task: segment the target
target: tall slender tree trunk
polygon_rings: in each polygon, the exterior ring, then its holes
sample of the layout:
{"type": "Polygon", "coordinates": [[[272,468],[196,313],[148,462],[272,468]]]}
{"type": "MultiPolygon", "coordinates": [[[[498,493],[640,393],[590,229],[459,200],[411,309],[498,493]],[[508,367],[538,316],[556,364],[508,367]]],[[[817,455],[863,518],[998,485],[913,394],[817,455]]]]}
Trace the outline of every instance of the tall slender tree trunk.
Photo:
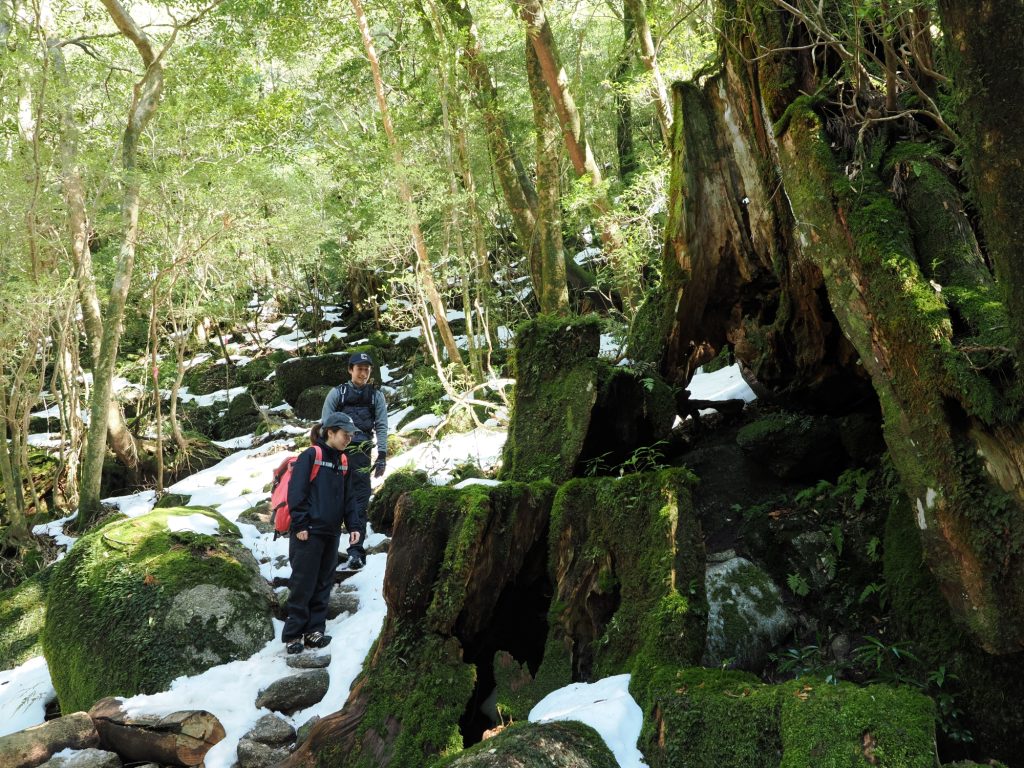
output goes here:
{"type": "Polygon", "coordinates": [[[592,207],[601,235],[603,248],[611,260],[623,249],[622,236],[612,212],[612,205],[604,185],[603,175],[586,137],[582,116],[576,106],[574,98],[569,88],[568,75],[562,65],[551,29],[541,0],[516,0],[522,18],[526,24],[528,38],[537,56],[543,78],[548,88],[562,131],[566,151],[577,176],[588,179],[594,193],[592,207]]]}
{"type": "Polygon", "coordinates": [[[542,313],[565,314],[569,310],[561,226],[561,211],[559,123],[543,79],[540,63],[533,47],[528,40],[526,46],[526,65],[537,136],[536,158],[538,199],[539,251],[530,268],[536,294],[542,313]]]}
{"type": "Polygon", "coordinates": [[[673,116],[668,93],[660,68],[647,15],[645,0],[624,0],[625,16],[632,20],[641,60],[651,75],[653,84],[655,109],[663,141],[667,148],[671,143],[673,116]]]}
{"type": "Polygon", "coordinates": [[[383,85],[379,64],[365,14],[360,0],[352,0],[352,4],[370,65],[379,109],[387,138],[391,149],[397,177],[399,197],[406,207],[408,221],[416,255],[416,271],[428,302],[432,309],[436,326],[451,363],[461,363],[461,355],[447,320],[447,313],[441,296],[433,279],[432,268],[407,174],[403,154],[393,127],[383,85]]]}
{"type": "MultiPolygon", "coordinates": [[[[62,112],[62,125],[60,145],[61,175],[71,241],[71,252],[92,368],[96,371],[103,334],[103,325],[89,240],[89,226],[83,181],[78,167],[77,144],[77,129],[70,107],[66,105],[62,112]]],[[[107,407],[107,441],[120,462],[132,472],[137,472],[139,464],[136,440],[128,428],[120,408],[112,398],[107,407]]],[[[62,51],[58,41],[49,40],[50,54],[59,80],[67,86],[67,78],[62,51]]]]}
{"type": "Polygon", "coordinates": [[[122,158],[124,195],[122,208],[125,230],[103,319],[103,328],[98,355],[93,368],[93,388],[89,427],[82,473],[80,508],[80,520],[83,526],[94,520],[100,510],[102,471],[113,391],[113,380],[126,301],[133,273],[137,245],[141,186],[137,168],[137,151],[141,134],[156,112],[163,86],[163,73],[161,64],[151,42],[118,0],[103,0],[103,4],[120,32],[133,42],[145,67],[145,75],[135,86],[122,143],[122,158]]]}
{"type": "Polygon", "coordinates": [[[636,171],[636,162],[633,135],[632,99],[624,88],[631,74],[634,57],[633,48],[634,24],[629,14],[623,16],[623,47],[614,73],[616,120],[616,143],[619,162],[619,176],[625,181],[636,171]]]}
{"type": "Polygon", "coordinates": [[[466,69],[473,87],[474,100],[483,118],[485,133],[495,171],[518,238],[524,251],[529,253],[536,243],[536,192],[513,146],[507,119],[501,109],[497,92],[467,0],[442,0],[446,13],[462,36],[460,60],[466,69]]]}

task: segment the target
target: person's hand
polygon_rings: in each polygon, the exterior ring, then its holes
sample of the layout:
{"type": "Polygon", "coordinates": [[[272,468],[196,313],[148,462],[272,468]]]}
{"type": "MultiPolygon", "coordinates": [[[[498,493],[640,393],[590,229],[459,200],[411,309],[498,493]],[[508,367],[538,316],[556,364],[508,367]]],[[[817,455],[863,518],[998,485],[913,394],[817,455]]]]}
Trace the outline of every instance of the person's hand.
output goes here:
{"type": "Polygon", "coordinates": [[[379,478],[384,475],[386,466],[386,454],[382,453],[378,453],[374,468],[374,477],[379,478]]]}
{"type": "Polygon", "coordinates": [[[353,531],[349,533],[349,545],[352,546],[356,545],[359,541],[361,537],[361,533],[358,531],[353,531]]]}
{"type": "Polygon", "coordinates": [[[299,531],[295,534],[297,539],[301,541],[307,541],[309,537],[309,530],[303,530],[299,531]]]}

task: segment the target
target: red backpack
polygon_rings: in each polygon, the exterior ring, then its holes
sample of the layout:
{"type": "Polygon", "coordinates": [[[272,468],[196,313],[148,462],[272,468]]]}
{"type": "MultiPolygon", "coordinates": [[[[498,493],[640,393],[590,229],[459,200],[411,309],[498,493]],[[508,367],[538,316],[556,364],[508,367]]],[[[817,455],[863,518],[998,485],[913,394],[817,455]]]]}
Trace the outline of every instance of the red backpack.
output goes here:
{"type": "MultiPolygon", "coordinates": [[[[288,488],[292,475],[293,466],[299,456],[291,455],[284,459],[274,471],[270,504],[271,512],[270,520],[274,528],[274,538],[287,535],[290,529],[291,519],[291,511],[288,505],[288,488]]],[[[315,479],[321,466],[334,466],[323,461],[323,451],[319,445],[313,445],[315,456],[309,479],[311,484],[315,479]]],[[[348,469],[347,454],[341,453],[341,472],[346,475],[348,469]]]]}

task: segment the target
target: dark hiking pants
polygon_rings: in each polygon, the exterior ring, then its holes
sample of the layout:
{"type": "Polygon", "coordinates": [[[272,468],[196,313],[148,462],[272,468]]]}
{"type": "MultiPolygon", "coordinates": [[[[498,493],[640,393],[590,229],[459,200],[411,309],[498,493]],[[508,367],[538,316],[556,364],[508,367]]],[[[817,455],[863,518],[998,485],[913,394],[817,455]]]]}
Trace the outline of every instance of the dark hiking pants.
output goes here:
{"type": "Polygon", "coordinates": [[[299,540],[293,531],[289,538],[289,557],[292,567],[287,608],[288,615],[282,635],[283,642],[289,642],[310,633],[325,630],[329,598],[334,582],[334,574],[338,559],[339,535],[324,535],[310,534],[306,541],[299,540]]]}
{"type": "Polygon", "coordinates": [[[358,529],[360,533],[360,541],[355,545],[348,547],[348,554],[350,558],[357,554],[365,560],[365,541],[367,526],[367,511],[371,490],[371,470],[370,456],[373,446],[372,441],[366,441],[356,446],[352,446],[347,450],[349,471],[351,479],[350,491],[354,497],[354,506],[360,521],[358,529]]]}

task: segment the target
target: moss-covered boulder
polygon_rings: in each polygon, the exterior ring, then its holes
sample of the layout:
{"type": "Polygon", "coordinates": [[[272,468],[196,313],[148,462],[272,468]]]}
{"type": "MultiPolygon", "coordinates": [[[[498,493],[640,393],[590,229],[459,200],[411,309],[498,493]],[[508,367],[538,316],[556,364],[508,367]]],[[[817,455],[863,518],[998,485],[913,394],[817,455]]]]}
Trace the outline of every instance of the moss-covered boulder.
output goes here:
{"type": "Polygon", "coordinates": [[[233,398],[225,414],[220,418],[217,428],[219,438],[225,440],[249,434],[253,434],[262,423],[262,415],[254,400],[246,391],[233,398]]]}
{"type": "Polygon", "coordinates": [[[538,724],[534,723],[516,724],[497,735],[437,764],[437,768],[617,768],[618,764],[613,755],[598,733],[587,724],[571,721],[538,724]]]}
{"type": "Polygon", "coordinates": [[[104,696],[124,696],[161,691],[177,676],[194,674],[229,660],[248,657],[261,648],[274,634],[270,618],[273,596],[250,552],[241,545],[238,528],[214,511],[200,508],[169,508],[131,519],[118,518],[82,537],[64,560],[55,565],[49,584],[42,645],[63,711],[86,710],[104,696]]]}
{"type": "Polygon", "coordinates": [[[683,468],[616,478],[575,479],[560,487],[552,507],[548,566],[554,592],[547,620],[549,626],[543,657],[533,681],[523,680],[523,670],[496,671],[499,711],[515,719],[524,719],[533,705],[549,692],[574,681],[595,679],[630,671],[636,680],[644,680],[660,665],[678,666],[697,663],[703,649],[706,617],[704,590],[704,551],[700,526],[693,512],[691,491],[697,479],[683,468]]]}
{"type": "Polygon", "coordinates": [[[934,706],[931,700],[917,691],[877,684],[863,688],[847,683],[831,685],[820,679],[798,680],[776,686],[763,684],[757,677],[741,672],[694,668],[668,673],[662,670],[642,705],[647,705],[640,746],[652,768],[686,765],[690,768],[820,768],[824,766],[908,768],[934,768],[934,706]]]}
{"type": "Polygon", "coordinates": [[[705,666],[716,667],[726,664],[734,668],[758,671],[764,666],[769,651],[779,643],[792,627],[793,619],[783,605],[781,592],[766,572],[747,559],[734,556],[708,563],[705,581],[709,609],[706,641],[702,662],[705,666]]]}
{"type": "Polygon", "coordinates": [[[397,504],[402,495],[408,492],[428,487],[430,482],[426,472],[401,470],[389,475],[381,486],[375,491],[368,508],[368,518],[370,523],[375,531],[390,535],[393,527],[397,504]]]}
{"type": "Polygon", "coordinates": [[[547,479],[557,484],[571,477],[589,428],[592,409],[597,397],[599,367],[597,357],[600,345],[600,322],[593,316],[569,319],[555,316],[539,316],[522,324],[517,328],[514,373],[516,380],[512,416],[504,451],[501,478],[509,480],[527,481],[547,479]]]}
{"type": "Polygon", "coordinates": [[[322,413],[323,406],[327,396],[334,387],[325,384],[311,387],[302,392],[294,406],[294,412],[296,416],[303,419],[319,421],[322,413]]]}
{"type": "MultiPolygon", "coordinates": [[[[297,405],[301,394],[311,387],[321,385],[336,386],[350,379],[348,371],[348,359],[351,354],[357,352],[366,352],[376,360],[379,355],[376,349],[367,345],[355,347],[349,347],[342,353],[296,358],[284,362],[276,368],[275,379],[281,396],[293,407],[297,405]]],[[[379,386],[378,374],[375,366],[373,377],[374,386],[379,386]]]]}
{"type": "Polygon", "coordinates": [[[839,432],[834,422],[827,418],[800,414],[779,412],[767,416],[743,427],[737,435],[737,443],[751,459],[766,467],[780,479],[814,479],[837,476],[845,461],[845,453],[839,432]]]}
{"type": "Polygon", "coordinates": [[[13,588],[0,592],[0,670],[11,669],[42,653],[39,637],[45,618],[46,592],[46,571],[37,574],[13,588]]]}

